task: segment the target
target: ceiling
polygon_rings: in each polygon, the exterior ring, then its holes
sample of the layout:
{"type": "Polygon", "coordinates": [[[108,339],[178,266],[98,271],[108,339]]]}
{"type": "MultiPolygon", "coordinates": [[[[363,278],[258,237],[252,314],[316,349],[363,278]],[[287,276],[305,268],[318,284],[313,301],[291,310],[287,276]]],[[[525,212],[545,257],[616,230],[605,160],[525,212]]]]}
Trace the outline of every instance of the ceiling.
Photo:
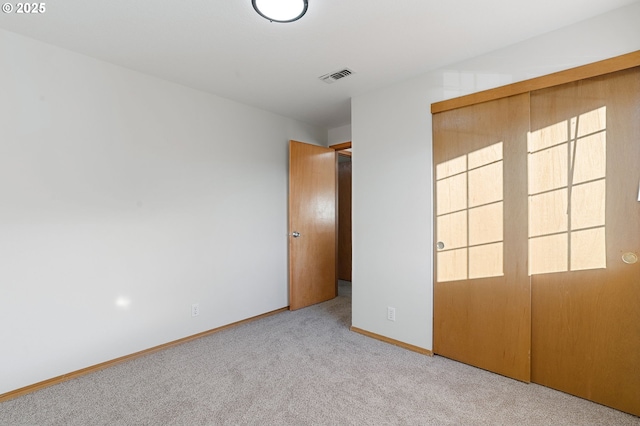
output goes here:
{"type": "Polygon", "coordinates": [[[310,0],[307,14],[299,21],[287,24],[271,23],[258,15],[253,9],[250,0],[112,0],[108,1],[59,0],[46,3],[46,13],[38,15],[0,14],[0,28],[21,34],[80,53],[326,128],[338,127],[350,123],[350,98],[461,60],[482,54],[617,8],[637,0],[537,0],[528,2],[509,0],[349,0],[310,0]],[[349,67],[355,74],[330,84],[319,81],[318,76],[349,67]]]}

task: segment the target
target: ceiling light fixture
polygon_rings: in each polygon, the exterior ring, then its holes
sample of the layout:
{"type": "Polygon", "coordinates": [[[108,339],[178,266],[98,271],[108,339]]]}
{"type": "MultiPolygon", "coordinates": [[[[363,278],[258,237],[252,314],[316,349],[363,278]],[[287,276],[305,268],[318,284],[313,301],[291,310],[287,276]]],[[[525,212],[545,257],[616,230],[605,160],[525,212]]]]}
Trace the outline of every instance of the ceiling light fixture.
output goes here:
{"type": "Polygon", "coordinates": [[[258,14],[272,22],[286,23],[295,21],[301,18],[306,12],[308,8],[308,0],[252,0],[252,5],[258,14]]]}

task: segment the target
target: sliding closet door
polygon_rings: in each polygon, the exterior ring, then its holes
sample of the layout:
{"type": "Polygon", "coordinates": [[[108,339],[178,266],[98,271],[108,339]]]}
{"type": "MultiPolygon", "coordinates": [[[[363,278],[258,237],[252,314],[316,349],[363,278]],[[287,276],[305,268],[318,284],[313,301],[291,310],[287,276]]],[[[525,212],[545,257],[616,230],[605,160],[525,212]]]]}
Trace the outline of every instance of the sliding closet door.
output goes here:
{"type": "Polygon", "coordinates": [[[529,128],[529,95],[524,94],[433,115],[436,237],[434,300],[434,350],[437,354],[523,381],[530,380],[530,289],[527,271],[527,174],[527,132],[529,128]]]}
{"type": "Polygon", "coordinates": [[[640,264],[637,260],[640,253],[640,204],[639,200],[640,164],[640,68],[628,70],[531,93],[531,132],[529,140],[529,182],[530,214],[529,227],[530,271],[532,275],[532,381],[635,414],[640,416],[640,264]]]}

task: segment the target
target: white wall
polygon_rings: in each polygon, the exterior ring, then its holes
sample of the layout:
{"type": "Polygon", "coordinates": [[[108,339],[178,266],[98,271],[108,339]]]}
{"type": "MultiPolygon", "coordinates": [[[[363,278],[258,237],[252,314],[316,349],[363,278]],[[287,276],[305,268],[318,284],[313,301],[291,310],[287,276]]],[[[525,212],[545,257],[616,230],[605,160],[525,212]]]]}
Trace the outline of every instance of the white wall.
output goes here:
{"type": "Polygon", "coordinates": [[[351,124],[342,126],[328,129],[328,145],[334,145],[340,143],[351,141],[351,124]]]}
{"type": "Polygon", "coordinates": [[[500,50],[429,73],[385,89],[352,98],[353,184],[353,326],[427,349],[432,349],[432,290],[432,186],[431,125],[430,104],[441,100],[538,76],[630,52],[640,49],[640,2],[630,6],[500,50]],[[387,306],[396,307],[396,322],[386,320],[387,306]]]}
{"type": "Polygon", "coordinates": [[[287,154],[289,138],[327,145],[327,129],[321,129],[40,43],[5,31],[0,33],[0,394],[62,374],[177,339],[287,306],[287,154]],[[191,318],[191,303],[200,303],[201,316],[191,318]]]}

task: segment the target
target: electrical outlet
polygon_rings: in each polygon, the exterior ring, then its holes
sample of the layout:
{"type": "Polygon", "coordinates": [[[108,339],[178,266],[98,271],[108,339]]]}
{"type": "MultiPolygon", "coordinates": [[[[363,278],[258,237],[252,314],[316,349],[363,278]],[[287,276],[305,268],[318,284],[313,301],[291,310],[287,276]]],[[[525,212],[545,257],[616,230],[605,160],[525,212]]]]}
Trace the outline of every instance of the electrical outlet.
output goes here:
{"type": "Polygon", "coordinates": [[[192,317],[198,316],[200,312],[199,308],[199,304],[197,303],[193,303],[191,309],[192,307],[191,312],[192,317]]]}
{"type": "Polygon", "coordinates": [[[394,307],[388,307],[387,315],[387,319],[391,321],[395,321],[396,319],[396,312],[394,307]]]}

